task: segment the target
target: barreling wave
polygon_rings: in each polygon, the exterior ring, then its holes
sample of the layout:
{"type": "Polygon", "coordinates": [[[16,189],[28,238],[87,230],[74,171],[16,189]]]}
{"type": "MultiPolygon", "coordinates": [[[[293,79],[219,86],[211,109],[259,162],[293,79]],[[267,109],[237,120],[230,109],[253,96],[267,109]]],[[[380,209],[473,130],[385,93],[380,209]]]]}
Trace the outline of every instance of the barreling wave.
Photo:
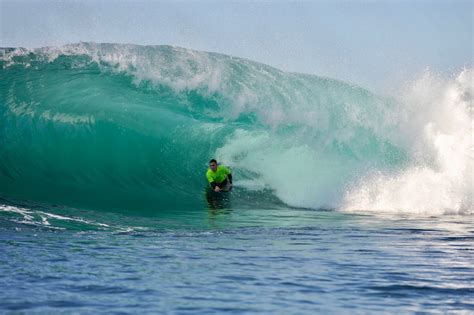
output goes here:
{"type": "Polygon", "coordinates": [[[313,208],[334,208],[353,211],[403,211],[413,213],[472,213],[473,184],[472,180],[472,70],[466,69],[455,79],[446,80],[427,74],[397,99],[381,97],[359,87],[328,78],[284,72],[266,65],[235,57],[168,46],[148,46],[113,44],[81,43],[28,50],[20,48],[0,50],[0,196],[93,208],[168,209],[195,206],[202,203],[207,161],[214,157],[233,168],[236,180],[236,195],[244,201],[249,193],[253,199],[275,197],[290,206],[313,208]]]}

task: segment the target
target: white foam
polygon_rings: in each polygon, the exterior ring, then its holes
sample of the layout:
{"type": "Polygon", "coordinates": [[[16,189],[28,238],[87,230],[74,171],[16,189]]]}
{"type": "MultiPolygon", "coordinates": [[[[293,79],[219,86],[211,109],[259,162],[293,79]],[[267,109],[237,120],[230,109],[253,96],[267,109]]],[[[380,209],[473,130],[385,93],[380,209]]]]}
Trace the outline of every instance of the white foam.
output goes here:
{"type": "Polygon", "coordinates": [[[403,95],[399,119],[400,125],[400,134],[411,157],[411,165],[402,170],[392,173],[388,172],[371,174],[363,178],[347,191],[342,209],[349,211],[386,211],[432,215],[448,213],[461,214],[472,214],[474,189],[473,184],[473,153],[474,125],[472,117],[472,107],[474,86],[472,70],[465,70],[454,80],[446,80],[428,73],[415,83],[403,95]]]}
{"type": "MultiPolygon", "coordinates": [[[[380,108],[380,120],[372,119],[365,113],[358,112],[355,105],[346,112],[354,124],[350,127],[345,126],[328,134],[329,142],[335,140],[350,145],[355,140],[353,131],[361,126],[368,128],[382,139],[388,139],[406,153],[406,162],[396,167],[384,167],[384,162],[373,168],[364,168],[364,161],[356,157],[352,159],[323,150],[324,146],[294,134],[287,136],[263,129],[256,131],[236,130],[217,151],[217,159],[239,171],[238,177],[246,179],[243,185],[253,190],[256,186],[270,189],[284,202],[292,206],[316,208],[327,207],[340,209],[344,211],[360,211],[405,213],[421,215],[460,214],[473,214],[473,190],[474,127],[472,116],[473,86],[471,70],[464,70],[455,80],[449,80],[427,73],[403,92],[396,106],[380,108]]],[[[276,120],[287,119],[279,114],[275,114],[276,120]]]]}
{"type": "Polygon", "coordinates": [[[330,207],[337,203],[338,188],[343,186],[341,173],[349,173],[350,162],[343,164],[337,157],[322,155],[317,149],[305,144],[300,144],[289,139],[278,137],[273,137],[269,131],[250,132],[238,128],[229,138],[225,145],[217,150],[216,155],[218,160],[238,171],[237,177],[246,179],[245,185],[247,189],[254,190],[258,187],[270,189],[284,202],[292,206],[312,208],[330,207]]]}
{"type": "Polygon", "coordinates": [[[63,229],[63,228],[52,226],[48,219],[52,218],[52,219],[68,221],[83,223],[89,225],[99,226],[104,227],[109,227],[109,225],[102,223],[89,220],[81,219],[83,218],[68,217],[50,213],[42,211],[37,211],[25,208],[8,205],[4,205],[0,204],[0,211],[14,213],[18,214],[22,216],[22,220],[13,219],[14,221],[20,223],[29,225],[42,226],[47,226],[51,228],[63,229]]]}

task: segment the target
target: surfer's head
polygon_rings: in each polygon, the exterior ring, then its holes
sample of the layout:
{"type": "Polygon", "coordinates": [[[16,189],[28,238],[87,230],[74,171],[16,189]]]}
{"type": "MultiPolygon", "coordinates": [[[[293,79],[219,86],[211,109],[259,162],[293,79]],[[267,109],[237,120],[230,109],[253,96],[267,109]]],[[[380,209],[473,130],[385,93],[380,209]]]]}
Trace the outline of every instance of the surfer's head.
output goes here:
{"type": "Polygon", "coordinates": [[[212,171],[215,172],[217,169],[217,161],[215,159],[211,159],[209,162],[209,166],[212,171]]]}

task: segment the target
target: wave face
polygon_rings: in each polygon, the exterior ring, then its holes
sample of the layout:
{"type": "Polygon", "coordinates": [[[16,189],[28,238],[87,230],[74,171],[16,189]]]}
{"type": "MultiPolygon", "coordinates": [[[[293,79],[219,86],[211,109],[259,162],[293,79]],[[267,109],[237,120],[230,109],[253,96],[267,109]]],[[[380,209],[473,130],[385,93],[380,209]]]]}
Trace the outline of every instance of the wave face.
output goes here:
{"type": "Polygon", "coordinates": [[[466,69],[457,78],[447,80],[428,74],[402,92],[399,99],[379,97],[359,87],[328,78],[284,72],[266,65],[234,57],[167,46],[81,43],[30,50],[20,48],[0,50],[0,196],[86,207],[109,209],[172,209],[202,204],[207,161],[214,157],[233,168],[236,180],[236,196],[242,200],[275,198],[290,206],[312,208],[333,208],[352,211],[400,211],[412,213],[472,213],[472,112],[472,70],[466,69]]]}

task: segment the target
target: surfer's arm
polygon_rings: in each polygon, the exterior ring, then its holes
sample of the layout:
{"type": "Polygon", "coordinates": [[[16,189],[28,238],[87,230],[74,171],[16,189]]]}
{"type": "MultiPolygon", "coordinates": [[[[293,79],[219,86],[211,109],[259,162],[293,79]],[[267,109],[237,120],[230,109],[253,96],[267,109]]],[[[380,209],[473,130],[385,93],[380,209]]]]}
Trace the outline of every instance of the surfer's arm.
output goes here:
{"type": "Polygon", "coordinates": [[[227,176],[227,178],[230,184],[232,184],[232,176],[230,168],[223,166],[223,169],[225,173],[227,176]]]}
{"type": "Polygon", "coordinates": [[[214,189],[216,185],[215,181],[214,180],[214,179],[209,172],[209,170],[206,174],[206,177],[208,181],[211,188],[214,189]]]}

